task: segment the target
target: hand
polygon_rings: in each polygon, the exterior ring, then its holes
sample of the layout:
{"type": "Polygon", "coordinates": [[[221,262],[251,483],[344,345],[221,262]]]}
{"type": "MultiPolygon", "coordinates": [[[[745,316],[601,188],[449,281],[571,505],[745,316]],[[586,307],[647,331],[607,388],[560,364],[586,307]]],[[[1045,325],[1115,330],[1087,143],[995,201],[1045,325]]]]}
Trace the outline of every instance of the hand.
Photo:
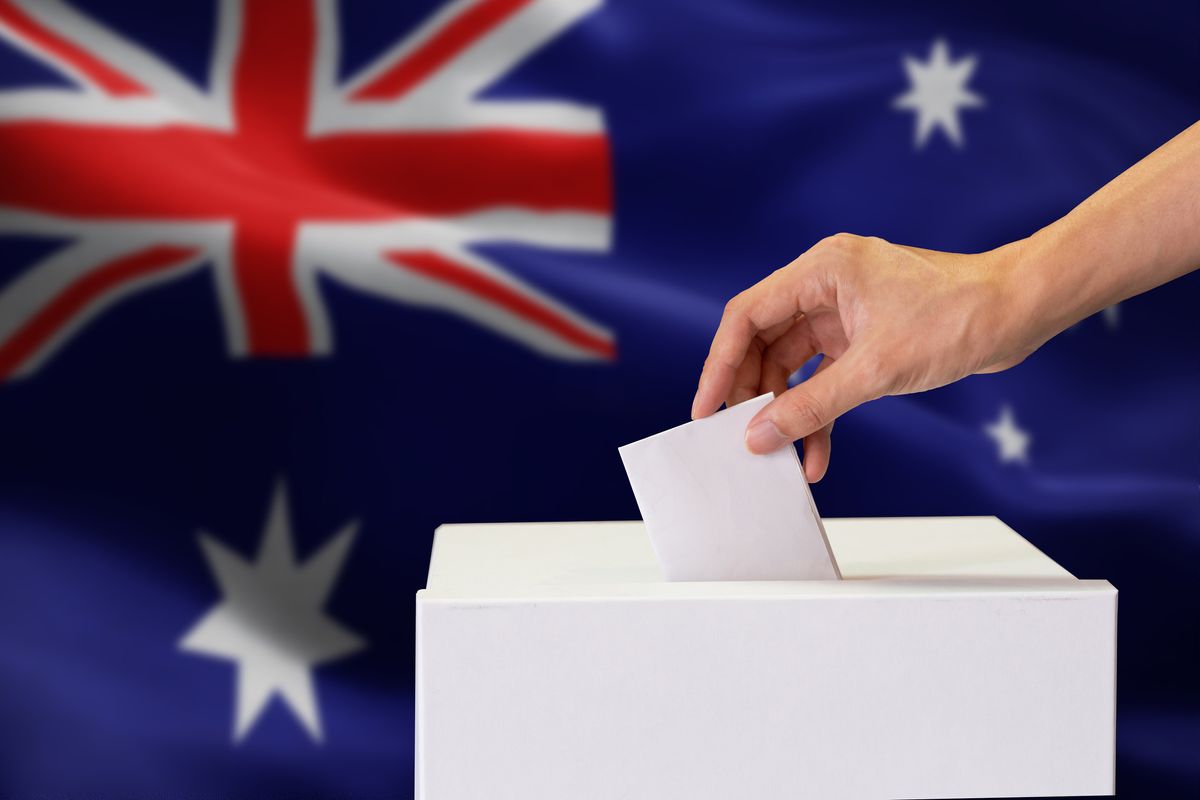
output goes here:
{"type": "Polygon", "coordinates": [[[951,254],[894,245],[882,240],[841,234],[824,240],[797,259],[729,302],[703,369],[692,410],[695,419],[771,390],[779,396],[752,418],[745,441],[752,452],[766,453],[801,438],[805,439],[805,471],[810,482],[821,479],[829,462],[831,425],[838,416],[869,399],[935,388],[974,373],[998,371],[1014,365],[1056,333],[1099,310],[1193,270],[1200,259],[1200,129],[1198,122],[1120,175],[1063,218],[1019,242],[979,255],[951,254]],[[788,391],[786,378],[817,353],[824,357],[814,376],[788,391]]]}
{"type": "Polygon", "coordinates": [[[999,371],[1020,362],[1054,332],[1041,336],[1019,308],[1020,294],[1007,288],[1008,265],[1020,250],[1020,243],[979,255],[952,254],[894,245],[880,239],[841,234],[822,241],[791,263],[732,299],[727,305],[702,372],[692,411],[693,419],[713,414],[723,402],[730,406],[772,390],[778,396],[752,419],[746,431],[746,445],[754,453],[767,453],[804,438],[804,468],[809,482],[821,480],[829,464],[831,427],[836,418],[857,405],[880,396],[916,392],[941,386],[973,373],[999,371]],[[787,378],[817,353],[824,356],[813,377],[788,390],[787,378]]]}

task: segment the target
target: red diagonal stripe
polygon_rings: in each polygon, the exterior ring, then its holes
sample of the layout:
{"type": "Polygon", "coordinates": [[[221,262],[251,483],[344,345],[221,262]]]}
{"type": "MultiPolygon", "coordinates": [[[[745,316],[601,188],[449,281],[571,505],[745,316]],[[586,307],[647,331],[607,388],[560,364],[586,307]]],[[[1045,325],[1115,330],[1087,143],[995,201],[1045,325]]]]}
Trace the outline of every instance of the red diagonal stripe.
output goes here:
{"type": "Polygon", "coordinates": [[[110,66],[72,42],[47,29],[10,0],[0,0],[0,21],[40,49],[67,63],[109,94],[116,96],[142,95],[148,93],[145,87],[110,66]]]}
{"type": "Polygon", "coordinates": [[[432,251],[393,251],[385,254],[387,258],[402,268],[443,283],[480,298],[540,327],[561,339],[607,360],[615,359],[615,347],[613,342],[582,327],[567,317],[523,295],[509,287],[475,271],[462,266],[432,251]]]}
{"type": "Polygon", "coordinates": [[[129,281],[163,271],[198,253],[196,249],[164,245],[151,247],[108,263],[78,279],[37,313],[30,321],[16,331],[9,340],[0,345],[0,381],[9,379],[23,363],[89,305],[108,292],[129,281]]]}
{"type": "Polygon", "coordinates": [[[532,0],[480,0],[477,4],[460,14],[406,57],[354,92],[351,98],[374,100],[398,99],[430,76],[476,41],[528,4],[532,0]]]}

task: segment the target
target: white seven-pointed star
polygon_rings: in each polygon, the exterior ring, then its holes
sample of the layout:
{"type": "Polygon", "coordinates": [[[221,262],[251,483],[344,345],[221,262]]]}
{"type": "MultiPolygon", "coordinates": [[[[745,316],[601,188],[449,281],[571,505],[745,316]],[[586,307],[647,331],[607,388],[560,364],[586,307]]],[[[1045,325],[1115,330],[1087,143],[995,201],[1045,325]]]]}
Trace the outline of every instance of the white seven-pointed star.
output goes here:
{"type": "Polygon", "coordinates": [[[355,652],[366,643],[322,611],[354,539],[356,524],[349,524],[302,565],[296,563],[288,516],[286,492],[282,485],[276,491],[256,560],[252,564],[213,538],[202,533],[198,536],[204,555],[224,597],[180,640],[181,650],[232,661],[238,666],[234,741],[242,740],[277,694],[316,742],[322,739],[322,732],[311,668],[355,652]]]}
{"type": "Polygon", "coordinates": [[[1011,407],[1006,405],[1002,409],[998,420],[985,426],[985,432],[997,443],[999,459],[1003,463],[1017,462],[1022,463],[1028,463],[1028,451],[1032,441],[1030,434],[1018,427],[1011,407]]]}
{"type": "Polygon", "coordinates": [[[918,148],[923,147],[934,129],[941,129],[954,144],[961,147],[963,139],[958,112],[964,108],[976,108],[984,105],[983,98],[970,91],[966,85],[977,65],[976,56],[967,56],[955,61],[950,61],[948,44],[940,39],[933,42],[928,61],[923,63],[912,56],[905,56],[902,62],[910,82],[909,91],[894,100],[894,108],[914,111],[916,115],[915,143],[918,148]]]}

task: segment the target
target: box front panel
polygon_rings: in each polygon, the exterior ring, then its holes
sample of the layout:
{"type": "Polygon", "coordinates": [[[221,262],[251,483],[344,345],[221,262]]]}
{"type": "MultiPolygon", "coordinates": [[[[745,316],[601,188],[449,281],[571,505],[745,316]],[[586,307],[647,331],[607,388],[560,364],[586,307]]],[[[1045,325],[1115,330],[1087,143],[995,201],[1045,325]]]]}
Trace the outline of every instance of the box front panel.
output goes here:
{"type": "Polygon", "coordinates": [[[419,603],[418,765],[424,800],[574,798],[813,798],[1050,796],[1111,793],[1113,769],[1115,592],[1085,591],[1075,593],[729,600],[607,600],[460,602],[425,599],[419,603]]]}

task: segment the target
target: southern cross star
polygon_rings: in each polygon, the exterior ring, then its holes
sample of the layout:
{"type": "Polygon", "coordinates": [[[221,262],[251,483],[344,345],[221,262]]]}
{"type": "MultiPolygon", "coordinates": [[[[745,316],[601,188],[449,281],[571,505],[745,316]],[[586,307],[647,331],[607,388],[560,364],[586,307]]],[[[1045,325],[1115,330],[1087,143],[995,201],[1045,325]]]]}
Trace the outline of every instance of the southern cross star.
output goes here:
{"type": "Polygon", "coordinates": [[[1015,462],[1024,464],[1028,464],[1028,451],[1032,441],[1030,434],[1017,425],[1012,408],[1006,405],[1002,409],[998,420],[985,426],[985,433],[996,442],[1001,463],[1015,462]]]}
{"type": "Polygon", "coordinates": [[[978,63],[975,56],[967,56],[955,61],[950,61],[948,44],[940,39],[934,42],[927,62],[922,62],[911,56],[905,56],[903,64],[910,83],[910,91],[895,99],[893,106],[898,109],[915,111],[916,115],[915,145],[918,149],[924,146],[935,129],[941,129],[954,145],[961,147],[964,142],[958,113],[964,108],[976,108],[984,105],[984,99],[968,89],[967,84],[978,63]]]}
{"type": "Polygon", "coordinates": [[[224,598],[181,639],[179,647],[186,652],[232,661],[237,665],[237,694],[233,741],[242,741],[277,694],[315,742],[322,740],[322,731],[312,672],[313,667],[348,655],[366,646],[364,641],[326,614],[323,608],[335,584],[354,537],[357,524],[349,524],[301,566],[295,558],[288,516],[286,492],[281,485],[276,492],[256,561],[249,562],[217,540],[201,532],[199,543],[224,598]]]}

